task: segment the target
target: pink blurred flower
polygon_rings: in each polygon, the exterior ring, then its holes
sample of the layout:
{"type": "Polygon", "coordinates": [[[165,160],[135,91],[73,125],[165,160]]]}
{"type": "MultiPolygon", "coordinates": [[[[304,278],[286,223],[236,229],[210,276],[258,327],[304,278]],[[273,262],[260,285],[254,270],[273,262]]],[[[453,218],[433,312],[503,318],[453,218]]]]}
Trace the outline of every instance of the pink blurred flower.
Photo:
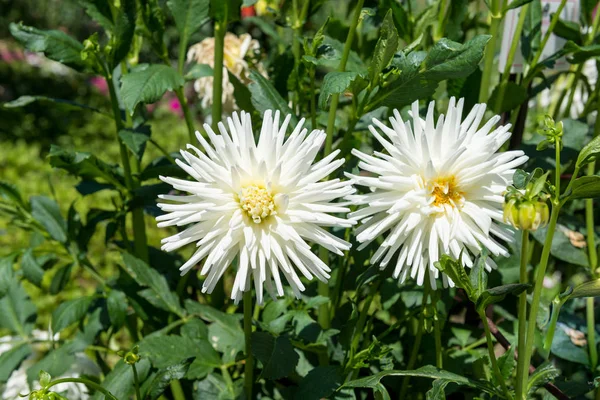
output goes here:
{"type": "Polygon", "coordinates": [[[108,87],[106,81],[103,77],[97,76],[93,76],[89,81],[90,84],[97,89],[100,93],[104,95],[108,95],[108,87]]]}
{"type": "Polygon", "coordinates": [[[180,103],[178,99],[179,98],[174,97],[170,99],[169,99],[168,103],[169,109],[172,113],[177,115],[180,117],[184,116],[183,115],[183,111],[180,103]]]}

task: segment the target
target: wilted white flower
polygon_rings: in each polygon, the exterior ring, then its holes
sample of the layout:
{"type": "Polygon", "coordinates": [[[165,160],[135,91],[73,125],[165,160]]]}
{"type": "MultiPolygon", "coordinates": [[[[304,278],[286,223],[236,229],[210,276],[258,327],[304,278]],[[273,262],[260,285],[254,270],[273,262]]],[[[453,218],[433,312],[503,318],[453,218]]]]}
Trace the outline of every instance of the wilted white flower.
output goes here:
{"type": "MultiPolygon", "coordinates": [[[[248,63],[245,57],[260,50],[260,44],[247,33],[240,36],[227,32],[224,39],[224,49],[222,91],[222,102],[224,112],[230,113],[237,108],[234,96],[234,88],[229,78],[227,71],[228,70],[240,80],[244,84],[249,83],[248,75],[249,69],[248,63]]],[[[187,61],[202,64],[206,64],[214,69],[214,51],[215,43],[213,37],[209,37],[190,47],[187,54],[187,61]]],[[[197,79],[194,83],[194,88],[200,99],[202,107],[206,108],[213,104],[213,76],[208,76],[197,79]]],[[[264,70],[260,62],[256,66],[260,72],[264,75],[264,70]]]]}
{"type": "MultiPolygon", "coordinates": [[[[14,370],[7,381],[4,385],[0,384],[0,391],[2,394],[1,400],[14,400],[21,399],[20,394],[24,395],[35,389],[39,389],[39,384],[29,387],[27,377],[27,370],[43,357],[49,346],[44,343],[35,343],[31,345],[32,352],[21,364],[18,369],[14,370]]],[[[74,362],[65,373],[58,377],[53,377],[53,379],[67,378],[77,378],[84,374],[87,375],[99,375],[101,371],[95,363],[82,353],[76,353],[74,362]]],[[[58,393],[71,400],[86,400],[90,397],[86,386],[82,383],[66,382],[51,387],[53,392],[58,393]]],[[[18,343],[23,343],[22,338],[6,336],[0,339],[0,355],[12,349],[18,343]]],[[[30,336],[37,341],[50,341],[50,336],[47,331],[33,330],[30,336]]],[[[53,340],[59,340],[58,334],[53,336],[53,340]]]]}
{"type": "MultiPolygon", "coordinates": [[[[358,176],[347,174],[358,184],[372,189],[370,194],[348,196],[354,203],[365,207],[348,215],[364,223],[357,230],[357,240],[361,243],[360,250],[385,233],[385,238],[370,261],[383,269],[391,262],[394,255],[398,254],[394,274],[403,283],[408,275],[422,285],[428,267],[431,284],[435,288],[439,272],[434,265],[442,254],[448,254],[458,259],[462,251],[462,264],[470,267],[483,246],[495,255],[507,255],[507,250],[495,240],[493,236],[506,241],[512,240],[513,234],[502,225],[503,192],[512,181],[514,168],[528,160],[522,151],[496,152],[510,136],[509,126],[502,126],[490,132],[501,117],[495,116],[479,128],[486,109],[486,104],[476,105],[466,118],[462,120],[463,101],[451,98],[446,116],[441,115],[434,124],[434,102],[430,103],[426,119],[420,119],[418,101],[412,104],[412,123],[403,121],[398,111],[394,109],[394,117],[390,118],[392,129],[373,118],[373,123],[380,129],[383,135],[372,126],[368,128],[386,151],[369,155],[355,149],[352,153],[361,160],[359,167],[368,174],[358,176]]],[[[488,270],[496,265],[488,257],[485,264],[488,270]]],[[[453,283],[444,275],[444,285],[453,283]]]]}
{"type": "Polygon", "coordinates": [[[175,202],[157,204],[167,214],[157,217],[159,227],[191,225],[187,229],[163,240],[162,250],[172,251],[190,243],[196,243],[197,251],[180,269],[183,275],[204,259],[201,275],[208,275],[201,290],[210,293],[234,259],[238,258],[237,272],[231,296],[236,301],[240,300],[244,291],[250,290],[250,279],[254,281],[258,303],[263,301],[263,286],[271,296],[284,294],[281,277],[283,275],[297,296],[305,289],[298,274],[310,279],[314,276],[325,282],[329,277],[329,267],[314,254],[306,241],[314,242],[339,255],[351,245],[328,232],[321,227],[351,227],[352,222],[328,213],[345,213],[350,210],[342,204],[331,202],[354,192],[351,182],[336,179],[320,182],[343,164],[343,160],[334,160],[338,151],[313,164],[326,136],[322,130],[313,130],[309,135],[303,127],[304,119],[300,121],[286,140],[286,131],[291,119],[289,114],[280,126],[280,113],[267,111],[264,116],[261,132],[256,144],[249,114],[242,112],[227,119],[227,128],[222,122],[218,124],[221,135],[216,135],[209,126],[205,125],[210,144],[197,132],[197,137],[206,154],[191,145],[187,145],[193,152],[181,151],[186,162],[178,161],[178,165],[197,181],[190,181],[168,177],[160,178],[177,189],[191,194],[187,196],[161,195],[160,199],[175,202]]]}

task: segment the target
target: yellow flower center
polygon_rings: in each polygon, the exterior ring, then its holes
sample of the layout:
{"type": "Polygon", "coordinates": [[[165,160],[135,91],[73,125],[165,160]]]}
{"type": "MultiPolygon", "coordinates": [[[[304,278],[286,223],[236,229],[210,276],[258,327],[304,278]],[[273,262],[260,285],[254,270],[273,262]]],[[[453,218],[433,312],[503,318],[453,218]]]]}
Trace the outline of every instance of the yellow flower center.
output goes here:
{"type": "Polygon", "coordinates": [[[270,190],[260,186],[252,185],[251,186],[243,187],[239,196],[239,202],[242,208],[246,213],[252,219],[254,223],[260,223],[267,217],[276,213],[275,208],[275,204],[273,195],[270,190]]]}
{"type": "Polygon", "coordinates": [[[459,189],[456,182],[456,178],[452,175],[452,176],[437,179],[430,182],[431,194],[433,197],[433,205],[438,206],[443,206],[447,204],[453,207],[458,207],[462,205],[463,197],[463,193],[459,189]]]}

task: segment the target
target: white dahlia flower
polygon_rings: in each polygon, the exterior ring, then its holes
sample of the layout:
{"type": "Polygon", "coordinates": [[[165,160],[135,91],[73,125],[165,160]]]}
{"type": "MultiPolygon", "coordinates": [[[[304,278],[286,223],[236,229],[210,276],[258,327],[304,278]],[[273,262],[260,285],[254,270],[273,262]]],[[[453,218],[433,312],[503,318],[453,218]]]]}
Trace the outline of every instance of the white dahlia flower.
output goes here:
{"type": "MultiPolygon", "coordinates": [[[[403,121],[398,111],[394,109],[394,117],[390,118],[392,129],[373,118],[373,123],[380,129],[383,135],[371,125],[369,129],[385,150],[369,155],[355,149],[352,153],[361,160],[358,167],[365,172],[357,176],[346,174],[357,184],[371,189],[369,194],[347,196],[354,204],[366,206],[348,216],[363,223],[356,231],[360,250],[384,234],[384,239],[370,261],[384,269],[396,254],[394,277],[404,282],[409,275],[421,286],[428,267],[431,284],[435,288],[439,272],[434,265],[442,254],[448,254],[458,259],[461,253],[463,265],[471,267],[475,258],[484,246],[494,255],[508,255],[507,251],[494,237],[507,241],[513,240],[513,234],[503,224],[503,193],[511,182],[515,168],[528,160],[522,151],[496,152],[510,137],[509,126],[501,126],[490,132],[501,117],[495,116],[479,128],[485,113],[486,104],[477,104],[466,118],[462,121],[463,98],[456,103],[452,97],[446,116],[442,115],[434,123],[434,102],[430,103],[426,119],[420,119],[418,101],[412,104],[412,123],[403,121]]],[[[487,257],[486,264],[487,269],[495,267],[494,261],[487,257]]],[[[453,284],[444,274],[444,285],[453,284]]]]}
{"type": "Polygon", "coordinates": [[[263,303],[263,286],[272,297],[284,295],[281,274],[285,278],[298,298],[304,289],[299,274],[311,280],[314,276],[325,282],[329,277],[330,268],[313,253],[307,241],[314,242],[339,255],[351,245],[321,227],[351,227],[355,222],[329,214],[349,212],[348,207],[334,201],[355,192],[350,182],[337,179],[321,181],[342,165],[344,159],[334,160],[338,151],[313,164],[327,135],[321,130],[314,130],[310,133],[303,129],[304,119],[300,121],[286,140],[285,136],[291,117],[287,116],[281,125],[279,112],[266,111],[257,144],[254,140],[250,115],[244,112],[227,119],[227,128],[222,122],[218,125],[221,135],[216,135],[208,125],[204,125],[210,140],[210,144],[197,132],[197,137],[205,153],[190,145],[186,146],[194,152],[180,151],[186,162],[177,161],[179,166],[196,180],[191,181],[167,177],[160,178],[175,189],[191,194],[186,196],[163,195],[159,198],[170,202],[157,204],[167,214],[157,217],[158,227],[191,225],[184,230],[163,240],[162,250],[172,251],[190,243],[196,243],[197,249],[193,256],[179,269],[183,275],[204,259],[201,275],[208,275],[201,289],[209,294],[223,274],[237,257],[237,272],[231,295],[236,302],[240,300],[244,291],[250,290],[250,279],[254,281],[258,302],[263,303]]]}
{"type": "MultiPolygon", "coordinates": [[[[234,96],[234,88],[229,79],[228,70],[239,79],[242,83],[247,84],[250,82],[248,78],[249,68],[247,58],[254,55],[259,52],[260,47],[259,42],[246,33],[239,36],[227,31],[224,41],[223,76],[222,84],[223,88],[222,93],[223,112],[230,113],[234,110],[238,109],[234,96]]],[[[206,64],[214,69],[214,37],[209,37],[190,47],[187,54],[187,61],[199,64],[206,64]]],[[[194,89],[201,100],[202,107],[206,108],[213,104],[213,76],[207,76],[197,79],[194,83],[194,89]]],[[[259,61],[255,66],[259,72],[265,75],[264,68],[259,61]]]]}

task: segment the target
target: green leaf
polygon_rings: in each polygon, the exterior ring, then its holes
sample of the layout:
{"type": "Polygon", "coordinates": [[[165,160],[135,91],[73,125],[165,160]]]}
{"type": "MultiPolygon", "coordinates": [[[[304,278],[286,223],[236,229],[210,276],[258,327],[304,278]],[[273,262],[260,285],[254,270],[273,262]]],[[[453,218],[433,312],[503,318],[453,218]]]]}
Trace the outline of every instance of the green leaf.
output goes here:
{"type": "Polygon", "coordinates": [[[165,390],[169,385],[172,380],[178,380],[184,378],[191,364],[193,357],[191,357],[179,363],[160,370],[155,374],[153,379],[148,383],[147,388],[143,387],[141,392],[147,394],[142,398],[153,400],[157,399],[165,390]]]}
{"type": "Polygon", "coordinates": [[[43,370],[54,376],[60,376],[69,370],[76,360],[75,354],[85,351],[87,347],[95,341],[96,337],[103,327],[100,319],[101,309],[98,308],[88,316],[86,325],[82,331],[77,332],[74,338],[67,341],[59,347],[46,354],[42,359],[27,369],[27,379],[30,385],[33,381],[37,379],[39,372],[43,370]]]}
{"type": "Polygon", "coordinates": [[[460,386],[466,386],[479,389],[491,394],[498,394],[495,388],[489,382],[480,380],[475,380],[447,371],[436,368],[432,366],[428,365],[415,370],[406,371],[390,370],[378,372],[367,377],[358,379],[345,383],[342,387],[363,388],[374,388],[385,376],[409,376],[425,378],[450,382],[454,383],[460,386]]]}
{"type": "Polygon", "coordinates": [[[242,3],[242,0],[210,0],[210,16],[214,18],[215,20],[223,22],[234,22],[240,19],[240,11],[242,3]]]}
{"type": "Polygon", "coordinates": [[[212,399],[219,400],[237,400],[242,398],[243,379],[239,379],[233,382],[233,386],[225,381],[221,375],[211,374],[204,379],[198,382],[197,383],[193,399],[198,400],[212,399]]]}
{"type": "MultiPolygon", "coordinates": [[[[120,360],[115,366],[106,376],[101,385],[118,399],[131,399],[135,392],[133,372],[131,366],[120,360]]],[[[151,366],[149,360],[141,359],[136,365],[139,380],[144,381],[148,375],[151,366]]],[[[94,400],[105,400],[105,396],[101,392],[97,391],[91,399],[94,400]]]]}
{"type": "Polygon", "coordinates": [[[251,94],[249,89],[247,85],[243,84],[235,75],[228,70],[229,81],[232,83],[234,90],[234,96],[237,106],[241,109],[251,113],[254,108],[251,99],[251,94]]]}
{"type": "Polygon", "coordinates": [[[166,3],[174,18],[176,26],[180,36],[180,42],[187,43],[190,36],[194,33],[205,23],[208,18],[209,6],[210,0],[170,0],[166,3]]]}
{"type": "Polygon", "coordinates": [[[50,163],[53,167],[63,169],[71,174],[82,178],[86,180],[94,181],[99,180],[109,183],[122,190],[126,190],[121,173],[116,166],[112,166],[97,158],[96,156],[86,152],[74,152],[67,150],[55,145],[51,145],[49,156],[50,163]]]}
{"type": "Polygon", "coordinates": [[[23,199],[18,189],[14,184],[4,181],[0,180],[0,197],[10,201],[23,208],[24,209],[28,210],[29,206],[23,199]]]}
{"type": "Polygon", "coordinates": [[[199,79],[199,78],[213,76],[214,71],[210,65],[206,64],[195,64],[186,74],[183,78],[187,81],[199,79]]]}
{"type": "Polygon", "coordinates": [[[528,94],[527,89],[511,81],[497,85],[489,98],[488,104],[492,105],[494,113],[500,114],[514,109],[520,106],[525,101],[528,99],[528,94]],[[501,101],[498,101],[498,96],[502,96],[501,101]]]}
{"type": "Polygon", "coordinates": [[[251,69],[250,74],[250,78],[253,82],[248,85],[251,95],[251,101],[254,106],[261,114],[269,110],[279,110],[284,116],[288,114],[292,115],[291,121],[291,125],[294,126],[297,124],[297,118],[288,105],[288,103],[281,96],[270,82],[257,71],[251,69]]]}
{"type": "Polygon", "coordinates": [[[26,343],[22,343],[14,346],[8,350],[3,352],[0,356],[0,384],[3,384],[7,382],[13,371],[17,369],[23,360],[31,354],[32,350],[30,345],[26,343]]]}
{"type": "Polygon", "coordinates": [[[531,197],[536,196],[545,188],[548,176],[550,172],[551,171],[547,171],[547,172],[540,176],[536,178],[531,187],[529,191],[529,194],[531,197]]]}
{"type": "Polygon", "coordinates": [[[115,10],[117,14],[116,16],[113,34],[111,37],[111,52],[109,56],[113,70],[126,57],[129,52],[134,37],[136,22],[136,0],[119,0],[119,8],[115,10]]]}
{"type": "Polygon", "coordinates": [[[478,66],[483,56],[486,45],[490,38],[490,35],[479,35],[463,44],[458,43],[447,39],[442,39],[435,44],[428,54],[424,61],[425,72],[428,78],[432,78],[439,81],[451,78],[461,78],[469,76],[478,66]]]}
{"type": "Polygon", "coordinates": [[[29,281],[40,287],[44,276],[44,271],[41,266],[37,259],[35,258],[31,249],[27,249],[23,255],[21,261],[21,265],[23,272],[23,276],[29,281]]]}
{"type": "Polygon", "coordinates": [[[582,44],[583,38],[582,40],[581,27],[575,22],[571,21],[563,20],[559,18],[556,24],[552,33],[567,40],[573,41],[573,42],[578,44],[582,44]]]}
{"type": "Polygon", "coordinates": [[[383,88],[368,107],[373,110],[376,106],[386,106],[396,108],[402,108],[416,100],[433,95],[439,83],[444,80],[466,78],[476,69],[483,56],[484,50],[490,36],[486,35],[479,35],[464,44],[457,43],[446,39],[442,39],[436,43],[426,56],[424,52],[411,52],[406,56],[401,53],[392,62],[400,73],[398,77],[383,88]]]}
{"type": "Polygon", "coordinates": [[[35,305],[31,302],[27,294],[21,284],[13,277],[10,282],[5,294],[0,300],[0,315],[3,315],[0,319],[0,328],[5,328],[17,334],[22,337],[26,337],[33,327],[31,320],[35,320],[36,309],[35,305]]]}
{"type": "MultiPolygon", "coordinates": [[[[515,352],[513,346],[506,350],[504,354],[498,358],[498,367],[504,380],[510,379],[514,370],[516,363],[515,357],[514,356],[515,352]]],[[[495,381],[496,385],[500,385],[500,382],[496,382],[495,381]]]]}
{"type": "Polygon", "coordinates": [[[600,296],[600,279],[596,279],[591,281],[585,282],[575,287],[572,292],[568,297],[569,299],[573,298],[594,297],[600,296]]]}
{"type": "Polygon", "coordinates": [[[65,219],[62,216],[58,204],[52,199],[42,196],[35,196],[30,198],[32,213],[33,218],[36,220],[45,228],[52,238],[62,243],[67,242],[67,227],[65,219]]]}
{"type": "Polygon", "coordinates": [[[318,366],[311,370],[300,382],[298,389],[295,394],[294,399],[301,400],[317,400],[328,397],[343,384],[343,379],[342,372],[339,367],[331,366],[318,366]]]}
{"type": "Polygon", "coordinates": [[[576,167],[580,168],[590,162],[597,160],[600,155],[600,136],[596,136],[596,137],[583,147],[578,156],[576,164],[576,167]]]}
{"type": "Polygon", "coordinates": [[[39,373],[38,378],[40,385],[40,386],[44,387],[48,385],[51,382],[52,378],[50,374],[48,372],[41,370],[39,373]]]}
{"type": "Polygon", "coordinates": [[[434,263],[434,266],[439,270],[444,273],[454,282],[457,287],[464,289],[470,298],[473,295],[474,291],[471,281],[464,268],[461,263],[447,255],[443,254],[438,262],[434,263]]]}
{"type": "Polygon", "coordinates": [[[195,318],[187,322],[181,329],[181,335],[187,337],[193,340],[204,340],[208,339],[208,328],[204,322],[199,319],[195,318]]]}
{"type": "Polygon", "coordinates": [[[58,269],[55,273],[53,277],[50,286],[50,290],[49,288],[51,294],[56,294],[63,290],[70,280],[72,268],[73,268],[73,264],[71,263],[63,266],[58,269]]]}
{"type": "Polygon", "coordinates": [[[149,65],[145,64],[137,67],[123,77],[121,89],[123,104],[132,116],[137,104],[142,103],[148,104],[153,103],[160,99],[167,90],[174,90],[183,86],[184,80],[176,70],[166,65],[158,64],[149,65]]]}
{"type": "Polygon", "coordinates": [[[530,3],[534,0],[513,0],[504,8],[503,13],[507,13],[505,12],[512,9],[515,9],[521,7],[526,4],[530,3]]]}
{"type": "Polygon", "coordinates": [[[579,64],[584,62],[592,58],[596,57],[600,55],[600,44],[594,44],[586,46],[580,46],[572,41],[568,41],[564,46],[564,50],[567,55],[567,61],[572,64],[579,64]]]}
{"type": "Polygon", "coordinates": [[[559,370],[550,363],[547,362],[537,367],[534,373],[529,377],[527,387],[527,398],[533,397],[536,390],[546,384],[551,382],[561,374],[559,370]]]}
{"type": "Polygon", "coordinates": [[[477,259],[473,266],[469,275],[469,279],[471,283],[473,290],[472,296],[470,296],[471,300],[474,301],[480,298],[487,288],[488,280],[487,273],[485,269],[485,263],[487,256],[486,254],[481,254],[477,259]]]}
{"type": "Polygon", "coordinates": [[[343,72],[333,71],[335,72],[329,72],[324,78],[321,90],[319,95],[318,104],[321,109],[325,109],[329,98],[333,94],[337,94],[342,93],[348,89],[354,80],[359,77],[358,73],[349,71],[343,72]]]}
{"type": "Polygon", "coordinates": [[[141,132],[137,132],[130,130],[125,129],[118,132],[119,137],[126,146],[138,160],[141,160],[145,150],[146,144],[150,138],[148,134],[141,132]]]}
{"type": "Polygon", "coordinates": [[[56,107],[67,110],[78,110],[76,111],[84,110],[91,111],[105,115],[107,115],[99,109],[69,100],[53,98],[44,96],[37,96],[26,95],[18,97],[17,99],[2,104],[2,107],[7,109],[20,108],[36,102],[43,103],[50,103],[56,107]]]}
{"type": "Polygon", "coordinates": [[[43,52],[48,58],[62,63],[78,69],[83,69],[84,64],[80,54],[83,49],[83,45],[75,39],[61,31],[55,30],[48,30],[46,31],[23,25],[22,23],[10,23],[9,28],[12,35],[28,50],[35,52],[43,52]]]}
{"type": "Polygon", "coordinates": [[[107,299],[107,307],[110,320],[112,325],[116,328],[120,328],[124,324],[127,314],[127,310],[128,304],[126,295],[121,291],[113,289],[109,293],[107,299]]]}
{"type": "Polygon", "coordinates": [[[380,33],[380,35],[373,52],[373,57],[369,66],[368,72],[369,78],[371,82],[377,83],[379,74],[388,66],[398,48],[399,42],[399,36],[393,21],[392,10],[388,10],[384,18],[380,33]]]}
{"type": "Polygon", "coordinates": [[[523,55],[526,60],[531,60],[536,52],[537,52],[541,44],[541,37],[542,15],[543,15],[541,1],[539,0],[533,0],[528,8],[523,28],[521,42],[521,50],[523,55]]]}
{"type": "Polygon", "coordinates": [[[513,185],[518,189],[525,189],[528,182],[530,178],[530,174],[523,170],[519,169],[517,169],[514,174],[513,177],[513,185]]]}
{"type": "Polygon", "coordinates": [[[236,354],[244,350],[244,334],[238,316],[224,313],[209,306],[197,303],[190,300],[186,300],[185,305],[187,311],[192,314],[198,315],[203,319],[212,323],[208,328],[208,336],[210,341],[215,349],[224,353],[228,359],[235,359],[236,354]]]}
{"type": "MultiPolygon", "coordinates": [[[[568,235],[568,229],[561,225],[558,225],[553,238],[550,252],[552,256],[560,260],[573,264],[585,267],[589,267],[589,263],[587,253],[584,249],[576,247],[571,243],[571,240],[568,235]]],[[[532,232],[532,236],[540,243],[544,243],[548,227],[544,227],[532,232]]]]}
{"type": "Polygon", "coordinates": [[[126,271],[142,286],[148,287],[153,295],[156,296],[157,302],[164,310],[169,311],[181,317],[185,314],[180,304],[177,295],[171,291],[164,276],[163,276],[155,270],[149,267],[146,263],[130,254],[123,252],[122,257],[126,271]]]}
{"type": "Polygon", "coordinates": [[[109,3],[104,0],[79,0],[78,2],[81,6],[85,8],[86,12],[90,17],[104,28],[109,31],[113,32],[114,25],[112,21],[112,15],[109,3]]]}
{"type": "Polygon", "coordinates": [[[198,379],[203,377],[212,372],[213,368],[219,368],[222,364],[220,357],[207,340],[193,340],[187,337],[172,335],[165,336],[161,335],[153,335],[145,338],[139,343],[140,353],[143,357],[150,359],[154,367],[159,368],[166,368],[180,363],[186,360],[190,357],[196,357],[187,372],[188,379],[198,379]]]}
{"type": "Polygon", "coordinates": [[[265,332],[254,332],[252,335],[252,353],[262,362],[263,366],[261,374],[263,378],[276,380],[290,375],[295,369],[298,362],[299,358],[288,338],[283,336],[275,337],[265,332]]]}
{"type": "Polygon", "coordinates": [[[571,192],[568,196],[569,200],[570,199],[596,198],[600,197],[600,176],[596,175],[592,176],[583,176],[574,180],[571,188],[571,192]]]}
{"type": "Polygon", "coordinates": [[[52,314],[52,328],[53,332],[59,332],[76,322],[78,322],[82,320],[86,314],[93,299],[92,295],[84,297],[78,298],[61,303],[58,307],[52,314]]]}
{"type": "Polygon", "coordinates": [[[481,311],[486,309],[488,305],[500,302],[509,294],[517,296],[532,286],[529,284],[508,284],[492,288],[483,291],[477,302],[477,309],[481,311]]]}

